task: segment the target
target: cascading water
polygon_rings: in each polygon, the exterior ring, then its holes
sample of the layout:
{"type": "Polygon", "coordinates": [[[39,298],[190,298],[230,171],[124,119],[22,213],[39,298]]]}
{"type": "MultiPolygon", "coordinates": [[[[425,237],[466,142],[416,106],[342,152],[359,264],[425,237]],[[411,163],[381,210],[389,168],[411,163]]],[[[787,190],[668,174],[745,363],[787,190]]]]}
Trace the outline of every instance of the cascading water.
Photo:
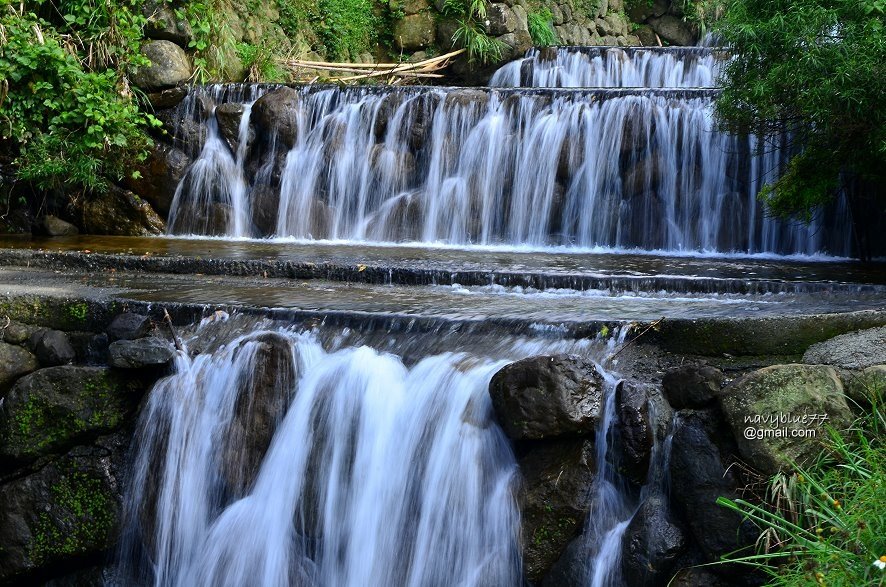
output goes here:
{"type": "MultiPolygon", "coordinates": [[[[552,62],[566,64],[544,71],[541,52],[525,58],[540,83],[565,83],[565,77],[610,88],[604,89],[299,88],[279,123],[294,130],[290,148],[267,137],[250,140],[248,112],[242,116],[238,152],[218,164],[222,142],[210,139],[176,197],[170,229],[174,234],[218,234],[360,241],[446,243],[450,244],[795,254],[851,255],[853,234],[843,205],[807,225],[772,219],[756,196],[764,182],[777,178],[786,160],[785,152],[715,130],[710,103],[717,90],[696,88],[713,83],[717,59],[709,48],[682,51],[645,49],[558,51],[552,62]],[[247,178],[245,197],[227,196],[242,177],[247,178]],[[643,84],[644,88],[617,88],[628,84],[643,84]]],[[[207,90],[220,100],[249,102],[272,87],[253,86],[248,97],[224,87],[207,90]]],[[[516,78],[503,70],[493,78],[502,83],[516,78]]]]}
{"type": "Polygon", "coordinates": [[[514,498],[515,462],[504,434],[493,423],[487,390],[490,377],[504,362],[450,353],[425,358],[408,369],[398,358],[363,347],[325,351],[314,335],[279,331],[254,333],[239,338],[212,355],[179,356],[176,374],[158,383],[140,420],[132,487],[126,499],[128,537],[119,578],[123,584],[242,586],[247,585],[517,585],[520,579],[519,516],[514,498]]]}

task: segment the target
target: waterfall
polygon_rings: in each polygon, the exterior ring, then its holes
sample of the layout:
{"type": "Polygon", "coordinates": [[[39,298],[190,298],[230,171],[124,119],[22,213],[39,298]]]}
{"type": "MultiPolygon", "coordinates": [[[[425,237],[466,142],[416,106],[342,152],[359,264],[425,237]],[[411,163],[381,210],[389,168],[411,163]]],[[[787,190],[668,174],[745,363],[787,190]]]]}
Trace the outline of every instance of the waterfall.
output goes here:
{"type": "Polygon", "coordinates": [[[136,438],[133,483],[126,497],[127,544],[120,573],[123,584],[242,586],[247,585],[516,585],[520,582],[519,516],[514,497],[516,465],[506,438],[493,422],[488,390],[489,379],[504,362],[455,352],[427,357],[407,368],[399,358],[359,346],[326,351],[314,334],[279,330],[255,332],[238,338],[211,354],[178,357],[176,373],[156,385],[143,412],[136,438]]]}

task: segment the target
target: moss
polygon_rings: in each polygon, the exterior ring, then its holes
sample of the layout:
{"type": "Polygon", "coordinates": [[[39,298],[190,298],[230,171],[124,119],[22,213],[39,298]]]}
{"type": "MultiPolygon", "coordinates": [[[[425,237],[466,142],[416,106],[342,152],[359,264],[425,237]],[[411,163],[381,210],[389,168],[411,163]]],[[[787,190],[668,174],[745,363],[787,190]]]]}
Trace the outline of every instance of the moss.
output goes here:
{"type": "Polygon", "coordinates": [[[113,531],[116,519],[114,503],[102,479],[94,475],[79,471],[71,471],[51,487],[51,497],[48,511],[41,512],[37,520],[29,550],[29,557],[35,565],[68,555],[75,555],[104,547],[113,531]]]}
{"type": "Polygon", "coordinates": [[[69,305],[67,309],[68,314],[72,319],[80,321],[85,321],[88,311],[88,305],[84,302],[77,302],[69,305]]]}

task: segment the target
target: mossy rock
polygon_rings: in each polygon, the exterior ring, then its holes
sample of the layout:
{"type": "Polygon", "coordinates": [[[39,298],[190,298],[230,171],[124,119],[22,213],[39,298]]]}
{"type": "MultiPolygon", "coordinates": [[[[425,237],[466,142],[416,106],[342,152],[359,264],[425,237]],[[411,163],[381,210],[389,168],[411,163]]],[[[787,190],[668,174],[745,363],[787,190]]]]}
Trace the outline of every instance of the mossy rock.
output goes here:
{"type": "Polygon", "coordinates": [[[102,555],[110,550],[116,540],[121,498],[118,489],[121,481],[117,477],[123,454],[122,445],[118,445],[109,451],[107,447],[80,447],[33,473],[16,479],[0,487],[0,554],[0,584],[29,584],[37,576],[48,576],[72,562],[102,555]]]}
{"type": "Polygon", "coordinates": [[[65,450],[77,442],[118,429],[133,415],[136,406],[145,390],[145,384],[136,379],[127,378],[106,368],[98,367],[60,366],[38,370],[20,379],[5,397],[4,411],[0,416],[0,458],[17,462],[30,461],[44,455],[65,450]]]}

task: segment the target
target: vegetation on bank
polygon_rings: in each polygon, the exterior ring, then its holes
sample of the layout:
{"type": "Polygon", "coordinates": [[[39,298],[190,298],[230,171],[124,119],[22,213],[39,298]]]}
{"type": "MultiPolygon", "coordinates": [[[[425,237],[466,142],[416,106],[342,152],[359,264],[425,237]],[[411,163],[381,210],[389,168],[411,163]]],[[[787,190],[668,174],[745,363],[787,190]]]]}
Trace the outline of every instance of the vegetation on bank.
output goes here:
{"type": "Polygon", "coordinates": [[[854,429],[843,436],[833,431],[819,460],[808,467],[788,474],[779,474],[770,480],[765,502],[760,505],[744,500],[718,500],[722,505],[747,515],[764,530],[758,545],[758,554],[729,560],[758,568],[770,577],[769,585],[788,587],[815,585],[834,587],[880,586],[886,584],[886,433],[886,389],[881,385],[870,384],[866,388],[871,407],[865,407],[866,415],[858,420],[854,429]]]}
{"type": "MultiPolygon", "coordinates": [[[[800,152],[791,159],[784,176],[772,179],[761,194],[775,214],[785,217],[795,215],[808,218],[812,212],[833,201],[840,194],[845,194],[856,221],[866,215],[886,213],[886,111],[882,103],[886,90],[886,2],[880,0],[725,0],[723,17],[714,24],[721,41],[732,49],[733,58],[725,67],[724,90],[717,102],[717,116],[729,131],[754,133],[768,141],[787,141],[800,152]]],[[[864,257],[866,243],[859,242],[859,252],[864,257]]]]}

